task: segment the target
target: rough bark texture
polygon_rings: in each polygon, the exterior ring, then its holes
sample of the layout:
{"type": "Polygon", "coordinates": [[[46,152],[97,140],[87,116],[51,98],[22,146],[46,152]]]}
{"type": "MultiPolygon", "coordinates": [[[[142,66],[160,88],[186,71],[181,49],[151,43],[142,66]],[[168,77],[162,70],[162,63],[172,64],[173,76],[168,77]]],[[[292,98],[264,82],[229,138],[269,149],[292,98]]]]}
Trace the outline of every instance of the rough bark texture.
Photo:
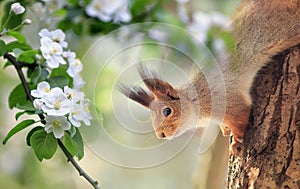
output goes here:
{"type": "Polygon", "coordinates": [[[244,139],[244,147],[241,158],[231,156],[229,162],[228,188],[231,189],[247,188],[251,189],[255,188],[260,189],[275,189],[279,188],[290,189],[300,189],[300,46],[288,50],[273,58],[273,60],[264,68],[260,72],[257,76],[253,85],[252,92],[252,96],[254,100],[249,126],[244,139]]]}

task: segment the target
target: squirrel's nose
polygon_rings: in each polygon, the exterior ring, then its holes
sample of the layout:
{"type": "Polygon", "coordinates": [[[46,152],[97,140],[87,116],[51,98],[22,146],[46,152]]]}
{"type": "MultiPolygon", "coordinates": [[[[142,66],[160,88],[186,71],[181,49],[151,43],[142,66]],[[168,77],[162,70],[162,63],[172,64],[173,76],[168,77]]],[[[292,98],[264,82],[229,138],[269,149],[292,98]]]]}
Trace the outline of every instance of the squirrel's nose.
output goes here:
{"type": "Polygon", "coordinates": [[[160,130],[156,130],[156,132],[157,138],[162,139],[166,139],[167,137],[164,131],[160,130]]]}

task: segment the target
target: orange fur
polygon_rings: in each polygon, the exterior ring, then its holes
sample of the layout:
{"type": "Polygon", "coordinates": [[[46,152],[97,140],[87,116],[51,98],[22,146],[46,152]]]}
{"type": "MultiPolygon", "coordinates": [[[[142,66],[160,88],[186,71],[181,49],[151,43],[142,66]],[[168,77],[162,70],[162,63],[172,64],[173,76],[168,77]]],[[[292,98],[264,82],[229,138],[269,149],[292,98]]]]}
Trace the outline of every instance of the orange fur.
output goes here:
{"type": "MultiPolygon", "coordinates": [[[[300,43],[300,0],[243,0],[235,15],[233,16],[232,33],[235,40],[235,51],[230,60],[233,66],[239,68],[239,73],[231,73],[228,68],[225,68],[226,96],[226,111],[224,116],[218,115],[211,117],[211,97],[220,95],[214,88],[210,88],[203,74],[199,71],[183,86],[176,88],[167,82],[160,79],[157,73],[143,66],[138,67],[140,74],[145,84],[152,93],[149,93],[140,88],[135,88],[132,90],[124,87],[121,91],[131,99],[147,107],[151,110],[151,115],[154,129],[158,137],[168,139],[181,134],[194,125],[197,120],[209,118],[222,122],[221,126],[221,130],[224,136],[232,135],[231,152],[237,156],[242,144],[250,113],[251,105],[250,89],[254,78],[259,70],[275,55],[300,43]],[[167,112],[165,108],[169,108],[167,112]]],[[[218,78],[216,78],[214,87],[218,88],[218,78]]]]}

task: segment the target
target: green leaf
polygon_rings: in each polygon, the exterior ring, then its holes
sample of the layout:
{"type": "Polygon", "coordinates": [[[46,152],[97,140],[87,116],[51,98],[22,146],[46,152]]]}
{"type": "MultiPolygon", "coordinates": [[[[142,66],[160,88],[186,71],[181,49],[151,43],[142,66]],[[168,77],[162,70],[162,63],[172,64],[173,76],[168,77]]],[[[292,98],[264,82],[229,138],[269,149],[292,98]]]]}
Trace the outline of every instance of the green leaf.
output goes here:
{"type": "Polygon", "coordinates": [[[16,49],[17,48],[25,51],[33,49],[32,48],[32,47],[26,43],[19,43],[18,41],[14,41],[7,44],[7,50],[8,52],[12,52],[14,50],[12,49],[16,49]]]}
{"type": "Polygon", "coordinates": [[[79,161],[80,160],[83,158],[84,154],[84,147],[82,137],[77,127],[76,129],[76,133],[73,137],[73,139],[77,144],[78,148],[76,156],[77,156],[79,161]]]}
{"type": "Polygon", "coordinates": [[[0,39],[0,56],[3,56],[7,51],[7,47],[4,41],[0,39]]]}
{"type": "Polygon", "coordinates": [[[17,120],[18,120],[20,116],[25,115],[23,114],[31,115],[35,114],[35,111],[24,111],[16,113],[15,118],[17,120]]]}
{"type": "Polygon", "coordinates": [[[14,65],[9,61],[8,61],[4,64],[3,69],[4,69],[9,66],[14,65]]]}
{"type": "Polygon", "coordinates": [[[69,9],[68,12],[67,17],[66,15],[66,20],[72,21],[75,17],[80,16],[82,13],[82,9],[78,8],[71,8],[73,9],[69,9]]]}
{"type": "Polygon", "coordinates": [[[17,121],[18,119],[21,115],[22,115],[26,113],[26,111],[24,111],[16,113],[15,118],[17,121]]]}
{"type": "Polygon", "coordinates": [[[35,131],[30,138],[30,143],[35,153],[35,154],[39,161],[41,161],[44,159],[48,159],[52,158],[56,151],[57,147],[57,140],[52,133],[47,134],[46,131],[42,130],[37,130],[39,131],[35,131]]]}
{"type": "Polygon", "coordinates": [[[65,9],[59,9],[54,12],[53,13],[54,16],[59,16],[64,17],[67,15],[68,11],[65,9]]]}
{"type": "Polygon", "coordinates": [[[21,55],[24,51],[18,48],[13,49],[12,51],[14,54],[17,59],[20,55],[20,53],[21,55]]]}
{"type": "Polygon", "coordinates": [[[63,89],[65,85],[66,87],[69,83],[69,79],[67,77],[63,76],[55,76],[48,79],[49,86],[50,84],[51,88],[55,87],[59,87],[63,89]]]}
{"type": "Polygon", "coordinates": [[[139,15],[145,13],[146,9],[147,6],[151,4],[149,3],[153,3],[153,0],[135,0],[131,1],[131,11],[133,15],[139,15]]]}
{"type": "MultiPolygon", "coordinates": [[[[33,106],[27,104],[31,103],[31,104],[33,103],[26,99],[28,98],[27,97],[25,91],[22,85],[23,84],[19,84],[13,89],[9,95],[8,100],[8,101],[9,108],[18,107],[16,106],[22,107],[23,105],[28,107],[26,108],[21,108],[27,110],[32,110],[32,108],[33,106]],[[30,109],[27,109],[28,108],[30,109]]],[[[33,85],[28,84],[29,88],[32,89],[33,87],[33,85]]]]}
{"type": "Polygon", "coordinates": [[[32,135],[37,131],[39,130],[43,130],[45,128],[41,126],[36,126],[38,127],[35,127],[29,131],[29,132],[26,137],[26,144],[29,146],[31,146],[30,140],[32,135]]]}
{"type": "Polygon", "coordinates": [[[47,69],[43,68],[41,70],[41,74],[39,80],[38,81],[40,82],[46,80],[47,76],[49,75],[49,71],[47,69]]]}
{"type": "Polygon", "coordinates": [[[91,0],[84,0],[84,1],[86,5],[90,4],[91,0]]]}
{"type": "MultiPolygon", "coordinates": [[[[2,23],[6,23],[5,22],[8,18],[9,14],[10,16],[10,18],[8,22],[5,27],[7,29],[11,29],[18,27],[22,22],[23,21],[26,14],[10,14],[11,4],[17,1],[6,1],[6,4],[4,4],[4,9],[2,5],[1,6],[2,23]]],[[[17,29],[20,30],[23,27],[21,27],[17,29]]],[[[25,5],[23,1],[22,2],[23,6],[25,5]]]]}
{"type": "Polygon", "coordinates": [[[26,40],[25,36],[20,33],[21,32],[14,31],[10,31],[6,33],[7,35],[12,36],[16,39],[17,39],[18,42],[22,44],[26,42],[26,40]]]}
{"type": "Polygon", "coordinates": [[[17,60],[21,62],[32,63],[36,62],[35,61],[35,56],[38,52],[38,50],[27,50],[29,51],[25,51],[18,56],[17,60]]]}
{"type": "Polygon", "coordinates": [[[66,76],[68,75],[66,71],[67,71],[68,67],[64,65],[60,65],[58,68],[54,68],[51,73],[50,77],[59,76],[66,76]]]}
{"type": "Polygon", "coordinates": [[[17,104],[15,107],[22,110],[31,111],[35,111],[36,110],[32,102],[30,101],[25,102],[27,103],[21,104],[17,104]]]}
{"type": "Polygon", "coordinates": [[[69,82],[68,86],[72,87],[73,83],[72,84],[73,80],[67,73],[68,66],[67,68],[67,66],[61,65],[61,66],[52,70],[50,77],[51,78],[55,76],[62,76],[68,78],[69,82]]]}
{"type": "Polygon", "coordinates": [[[71,157],[75,156],[78,150],[78,147],[76,142],[72,139],[68,133],[65,133],[64,138],[63,136],[64,142],[64,144],[69,153],[73,156],[71,157]]]}
{"type": "Polygon", "coordinates": [[[79,0],[68,0],[68,2],[74,6],[79,5],[79,0]]]}
{"type": "Polygon", "coordinates": [[[235,46],[231,44],[234,44],[234,39],[232,35],[228,32],[226,31],[222,31],[220,35],[221,39],[222,38],[226,45],[227,49],[229,52],[230,53],[234,53],[235,48],[233,47],[235,46]]]}
{"type": "Polygon", "coordinates": [[[34,122],[35,124],[35,120],[29,119],[30,120],[25,120],[16,125],[13,129],[11,129],[5,138],[4,137],[3,144],[6,144],[9,138],[10,138],[15,134],[29,126],[33,124],[34,122]]]}
{"type": "Polygon", "coordinates": [[[22,84],[17,85],[14,89],[13,89],[8,98],[8,104],[10,109],[11,109],[21,102],[27,101],[26,100],[26,95],[23,87],[22,84]]]}
{"type": "Polygon", "coordinates": [[[60,22],[59,23],[57,26],[59,28],[63,30],[64,31],[68,30],[68,29],[72,28],[72,22],[68,20],[63,20],[60,22]]]}
{"type": "Polygon", "coordinates": [[[40,66],[36,66],[34,69],[34,70],[31,75],[30,77],[31,83],[36,84],[37,84],[41,75],[41,67],[40,66]]]}
{"type": "Polygon", "coordinates": [[[83,27],[84,29],[83,24],[82,22],[78,22],[80,23],[73,24],[72,27],[73,32],[77,35],[81,35],[83,31],[83,27]]]}
{"type": "Polygon", "coordinates": [[[72,126],[71,127],[70,131],[69,129],[68,131],[71,137],[73,137],[76,133],[76,127],[72,126]]]}

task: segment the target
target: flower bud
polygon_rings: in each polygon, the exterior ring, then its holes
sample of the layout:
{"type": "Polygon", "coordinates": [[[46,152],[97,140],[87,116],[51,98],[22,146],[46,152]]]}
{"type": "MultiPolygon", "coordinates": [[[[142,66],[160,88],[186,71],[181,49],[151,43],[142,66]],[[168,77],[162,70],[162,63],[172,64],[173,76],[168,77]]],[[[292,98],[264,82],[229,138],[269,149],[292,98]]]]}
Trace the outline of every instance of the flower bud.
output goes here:
{"type": "Polygon", "coordinates": [[[41,110],[42,104],[43,106],[43,101],[40,99],[35,99],[33,102],[34,107],[38,110],[41,110]]]}
{"type": "Polygon", "coordinates": [[[23,22],[24,25],[29,25],[33,22],[29,19],[25,19],[23,22]]]}
{"type": "Polygon", "coordinates": [[[17,15],[24,13],[25,9],[20,3],[13,3],[11,6],[11,11],[15,13],[17,15]]]}

